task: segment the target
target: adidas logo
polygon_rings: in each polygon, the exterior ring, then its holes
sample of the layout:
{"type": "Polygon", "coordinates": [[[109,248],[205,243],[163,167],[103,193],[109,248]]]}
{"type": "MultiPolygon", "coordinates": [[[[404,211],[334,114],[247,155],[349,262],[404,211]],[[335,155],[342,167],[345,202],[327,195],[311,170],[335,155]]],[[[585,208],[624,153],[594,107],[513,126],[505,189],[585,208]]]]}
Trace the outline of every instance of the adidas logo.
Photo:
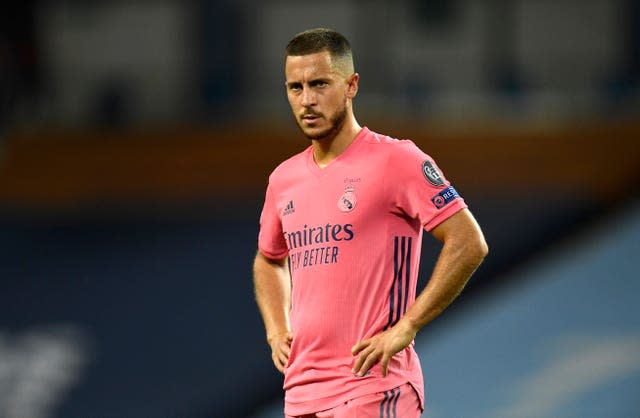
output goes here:
{"type": "Polygon", "coordinates": [[[283,212],[283,216],[285,216],[291,214],[295,212],[295,207],[294,209],[293,201],[291,200],[284,209],[283,212]]]}

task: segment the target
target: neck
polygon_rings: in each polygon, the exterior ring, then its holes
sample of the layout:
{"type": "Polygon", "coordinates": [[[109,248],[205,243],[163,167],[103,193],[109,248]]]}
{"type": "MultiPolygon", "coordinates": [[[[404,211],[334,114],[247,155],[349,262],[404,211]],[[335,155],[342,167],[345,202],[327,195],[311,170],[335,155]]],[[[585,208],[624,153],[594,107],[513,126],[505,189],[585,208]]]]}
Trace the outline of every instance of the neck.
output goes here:
{"type": "Polygon", "coordinates": [[[339,156],[353,141],[362,128],[352,116],[346,120],[341,130],[332,138],[325,138],[317,140],[312,140],[313,152],[315,162],[320,168],[324,168],[339,156]]]}

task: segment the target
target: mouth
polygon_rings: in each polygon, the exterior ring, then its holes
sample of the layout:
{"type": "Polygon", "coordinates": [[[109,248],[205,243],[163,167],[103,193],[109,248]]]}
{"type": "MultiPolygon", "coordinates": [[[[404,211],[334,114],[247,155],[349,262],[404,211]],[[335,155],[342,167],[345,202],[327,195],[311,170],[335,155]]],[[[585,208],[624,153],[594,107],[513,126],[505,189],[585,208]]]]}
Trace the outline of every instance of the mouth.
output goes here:
{"type": "Polygon", "coordinates": [[[302,121],[308,123],[313,123],[320,119],[322,115],[313,113],[306,113],[308,114],[303,114],[301,118],[302,121]]]}

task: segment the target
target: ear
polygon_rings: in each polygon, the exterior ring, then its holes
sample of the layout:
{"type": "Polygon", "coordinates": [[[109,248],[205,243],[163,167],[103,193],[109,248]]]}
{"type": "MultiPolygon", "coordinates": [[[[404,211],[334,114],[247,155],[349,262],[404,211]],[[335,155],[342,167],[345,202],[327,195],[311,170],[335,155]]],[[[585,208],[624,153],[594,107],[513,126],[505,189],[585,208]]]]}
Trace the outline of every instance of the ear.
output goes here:
{"type": "Polygon", "coordinates": [[[358,91],[359,75],[358,73],[352,73],[347,80],[347,93],[346,91],[347,98],[352,99],[355,97],[358,91]]]}

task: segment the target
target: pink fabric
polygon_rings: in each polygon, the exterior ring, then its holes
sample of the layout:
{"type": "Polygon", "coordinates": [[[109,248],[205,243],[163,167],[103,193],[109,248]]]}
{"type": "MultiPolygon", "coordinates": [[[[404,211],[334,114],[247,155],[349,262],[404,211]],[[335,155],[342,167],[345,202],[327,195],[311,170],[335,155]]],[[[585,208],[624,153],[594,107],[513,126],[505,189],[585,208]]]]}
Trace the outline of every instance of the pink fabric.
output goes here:
{"type": "Polygon", "coordinates": [[[420,418],[422,411],[420,398],[410,384],[407,383],[399,387],[383,392],[366,395],[348,401],[333,408],[315,413],[297,417],[286,415],[285,418],[420,418]]]}
{"type": "Polygon", "coordinates": [[[360,396],[387,391],[408,382],[415,388],[423,405],[423,379],[419,361],[412,345],[395,355],[389,363],[389,374],[382,378],[379,363],[360,379],[350,371],[355,361],[349,350],[355,343],[393,326],[415,299],[423,229],[430,230],[466,206],[432,160],[410,141],[392,139],[363,128],[349,147],[328,166],[321,170],[315,163],[311,147],[284,162],[271,173],[260,221],[259,250],[270,259],[288,256],[292,280],[292,306],[290,314],[293,336],[290,359],[285,369],[285,412],[290,415],[302,415],[328,409],[360,396]]]}

